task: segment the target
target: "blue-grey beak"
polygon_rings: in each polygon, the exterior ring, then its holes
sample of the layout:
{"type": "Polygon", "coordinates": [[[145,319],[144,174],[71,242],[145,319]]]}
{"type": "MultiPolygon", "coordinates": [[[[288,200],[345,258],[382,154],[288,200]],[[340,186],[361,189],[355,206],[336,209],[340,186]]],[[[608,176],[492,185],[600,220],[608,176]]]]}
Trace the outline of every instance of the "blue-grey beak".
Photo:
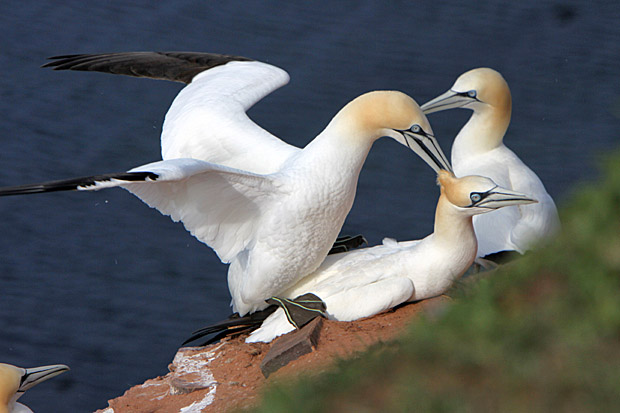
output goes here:
{"type": "Polygon", "coordinates": [[[420,107],[425,114],[456,108],[459,108],[476,101],[475,98],[468,97],[463,94],[451,90],[448,91],[424,104],[420,107]]]}

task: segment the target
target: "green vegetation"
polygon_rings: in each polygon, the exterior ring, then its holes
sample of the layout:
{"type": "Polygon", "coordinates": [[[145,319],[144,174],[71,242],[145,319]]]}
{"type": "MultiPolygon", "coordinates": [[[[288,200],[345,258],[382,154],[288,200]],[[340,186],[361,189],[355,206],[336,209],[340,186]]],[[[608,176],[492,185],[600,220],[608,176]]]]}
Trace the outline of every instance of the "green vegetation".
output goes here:
{"type": "Polygon", "coordinates": [[[414,322],[405,336],[395,342],[378,345],[357,359],[342,361],[332,371],[290,384],[273,386],[266,392],[259,412],[317,412],[432,411],[461,412],[496,411],[615,411],[620,405],[620,154],[606,161],[604,177],[600,184],[582,188],[562,212],[563,231],[553,243],[497,271],[466,288],[457,288],[458,299],[437,318],[422,317],[414,322]]]}

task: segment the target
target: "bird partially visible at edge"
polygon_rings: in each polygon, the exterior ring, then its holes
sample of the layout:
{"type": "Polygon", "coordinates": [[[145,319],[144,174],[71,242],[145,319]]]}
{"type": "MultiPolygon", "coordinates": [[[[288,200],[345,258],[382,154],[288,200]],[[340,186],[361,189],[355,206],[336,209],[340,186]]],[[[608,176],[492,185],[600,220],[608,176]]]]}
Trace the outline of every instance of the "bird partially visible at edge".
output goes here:
{"type": "Polygon", "coordinates": [[[40,383],[56,376],[69,370],[69,367],[65,365],[53,365],[31,368],[21,368],[8,364],[0,363],[0,413],[32,413],[31,409],[24,405],[16,402],[26,391],[40,383]]]}

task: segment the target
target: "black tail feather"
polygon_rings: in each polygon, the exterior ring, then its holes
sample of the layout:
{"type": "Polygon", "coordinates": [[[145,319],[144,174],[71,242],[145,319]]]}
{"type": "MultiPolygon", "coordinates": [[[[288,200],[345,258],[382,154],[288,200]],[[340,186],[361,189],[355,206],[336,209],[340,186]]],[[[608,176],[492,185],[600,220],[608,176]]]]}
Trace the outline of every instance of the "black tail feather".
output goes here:
{"type": "Polygon", "coordinates": [[[190,338],[184,341],[182,345],[185,345],[190,342],[194,341],[211,334],[217,334],[202,344],[202,346],[216,342],[225,337],[230,336],[235,336],[247,331],[251,331],[259,327],[267,317],[273,313],[279,307],[276,305],[271,305],[265,309],[240,317],[238,313],[234,313],[226,319],[200,329],[193,332],[190,338]]]}
{"type": "Polygon", "coordinates": [[[317,296],[311,293],[307,293],[292,299],[273,297],[265,301],[271,305],[265,309],[240,317],[238,313],[233,314],[224,320],[198,330],[193,333],[182,345],[194,341],[211,334],[216,335],[206,340],[201,346],[211,344],[229,336],[235,337],[245,332],[250,332],[260,327],[265,319],[268,317],[280,307],[283,309],[288,320],[295,328],[299,329],[313,319],[320,316],[325,317],[326,304],[317,296]]]}
{"type": "MultiPolygon", "coordinates": [[[[249,327],[251,326],[242,326],[238,327],[233,327],[218,333],[197,345],[199,347],[206,346],[217,342],[227,337],[231,338],[235,338],[240,335],[244,333],[249,332],[257,326],[249,327]]],[[[198,339],[205,336],[204,335],[195,338],[191,338],[185,341],[183,344],[184,345],[190,342],[198,339]]]]}

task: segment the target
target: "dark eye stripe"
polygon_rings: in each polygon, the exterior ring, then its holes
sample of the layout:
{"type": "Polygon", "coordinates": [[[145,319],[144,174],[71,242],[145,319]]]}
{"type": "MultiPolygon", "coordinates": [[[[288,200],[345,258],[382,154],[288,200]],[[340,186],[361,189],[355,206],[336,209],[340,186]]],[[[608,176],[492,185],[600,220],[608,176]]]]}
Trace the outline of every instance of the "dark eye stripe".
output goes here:
{"type": "Polygon", "coordinates": [[[470,98],[475,99],[477,98],[477,94],[475,90],[468,90],[470,91],[460,92],[455,92],[457,95],[470,98]]]}
{"type": "Polygon", "coordinates": [[[477,95],[477,91],[475,90],[468,90],[470,91],[460,92],[455,92],[457,95],[468,99],[471,99],[471,102],[475,101],[482,102],[478,99],[477,95]],[[472,94],[473,92],[473,96],[472,94]]]}
{"type": "Polygon", "coordinates": [[[470,200],[473,202],[467,207],[481,206],[480,204],[489,196],[494,189],[498,187],[497,185],[487,191],[482,193],[478,192],[474,192],[470,193],[470,200]],[[472,196],[473,196],[478,194],[481,198],[477,201],[473,201],[472,196]]]}

